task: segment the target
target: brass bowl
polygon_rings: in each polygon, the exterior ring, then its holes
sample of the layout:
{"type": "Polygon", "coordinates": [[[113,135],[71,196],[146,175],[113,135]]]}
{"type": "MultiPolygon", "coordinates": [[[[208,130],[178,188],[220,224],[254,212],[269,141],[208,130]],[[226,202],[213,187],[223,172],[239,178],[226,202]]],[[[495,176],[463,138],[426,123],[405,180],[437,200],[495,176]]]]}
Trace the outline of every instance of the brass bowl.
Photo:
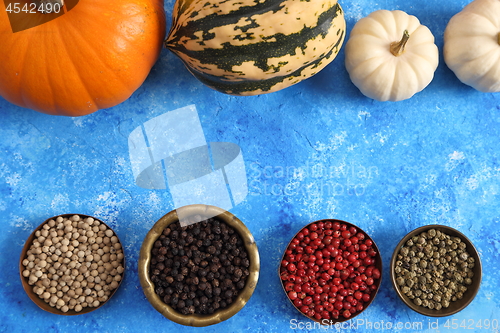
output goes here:
{"type": "MultiPolygon", "coordinates": [[[[21,253],[19,264],[20,277],[23,288],[30,299],[41,309],[53,314],[63,315],[68,316],[85,314],[94,311],[98,309],[108,302],[119,288],[124,278],[125,271],[121,274],[122,278],[118,283],[118,287],[112,291],[107,300],[99,305],[98,307],[85,307],[79,312],[72,310],[65,312],[51,306],[43,300],[33,291],[33,286],[28,284],[29,279],[24,277],[22,273],[25,268],[22,264],[23,260],[27,258],[26,253],[30,248],[36,236],[35,235],[36,231],[41,230],[46,223],[53,219],[55,220],[58,217],[68,218],[77,215],[83,218],[91,217],[96,220],[105,225],[115,233],[113,234],[119,238],[112,228],[111,228],[101,220],[92,216],[81,214],[62,214],[49,218],[39,225],[31,234],[26,241],[21,253]]],[[[125,270],[125,256],[124,256],[122,265],[125,270]]],[[[124,253],[124,249],[122,245],[122,250],[124,253]]],[[[122,244],[120,240],[117,240],[122,244]]]]}
{"type": "Polygon", "coordinates": [[[469,305],[476,295],[480,286],[482,275],[482,270],[480,258],[476,249],[472,243],[464,234],[453,228],[442,225],[426,225],[418,228],[408,233],[397,245],[392,256],[390,264],[390,275],[392,286],[401,300],[410,308],[418,313],[432,317],[440,317],[449,316],[459,312],[469,305]],[[400,250],[410,238],[411,238],[431,229],[438,230],[452,237],[458,237],[467,245],[466,249],[470,256],[475,259],[475,264],[473,268],[474,275],[472,279],[472,284],[469,286],[462,299],[451,302],[448,308],[443,308],[439,310],[431,309],[414,304],[411,299],[406,296],[399,288],[396,283],[396,275],[394,271],[396,260],[400,250]]]}
{"type": "Polygon", "coordinates": [[[138,268],[140,282],[144,293],[148,300],[157,311],[167,318],[181,325],[201,327],[216,324],[226,320],[233,316],[244,307],[252,295],[256,287],[258,281],[260,266],[260,262],[258,250],[252,234],[244,224],[235,216],[229,212],[217,207],[213,206],[197,204],[185,206],[168,213],[158,220],[148,233],[145,238],[141,247],[138,268]],[[203,216],[214,217],[234,228],[242,238],[250,261],[249,274],[244,288],[230,306],[224,309],[218,310],[211,315],[199,315],[195,314],[187,315],[182,314],[163,302],[163,301],[155,292],[155,287],[150,278],[150,272],[151,251],[155,242],[169,224],[179,222],[178,211],[182,217],[187,217],[199,215],[203,216]]]}
{"type": "Polygon", "coordinates": [[[366,232],[356,225],[342,220],[334,219],[325,219],[321,220],[318,220],[310,223],[301,228],[292,238],[286,248],[283,254],[282,259],[279,264],[278,273],[281,283],[284,292],[287,298],[295,309],[300,313],[307,318],[317,322],[322,325],[330,325],[334,324],[338,322],[343,322],[354,318],[363,312],[368,308],[375,298],[380,288],[383,273],[382,268],[382,259],[378,248],[375,242],[366,232]],[[337,319],[319,320],[310,317],[301,312],[295,305],[292,300],[288,296],[288,294],[285,288],[284,282],[281,278],[281,271],[282,273],[281,263],[285,258],[285,253],[292,241],[297,235],[299,232],[313,224],[321,222],[328,222],[326,221],[334,222],[338,222],[346,225],[349,227],[355,227],[357,230],[365,235],[365,239],[369,239],[373,242],[373,247],[377,253],[375,257],[376,260],[375,267],[380,271],[381,275],[379,279],[375,281],[376,289],[372,292],[370,301],[366,303],[362,311],[356,313],[349,318],[345,318],[341,316],[337,319]]]}

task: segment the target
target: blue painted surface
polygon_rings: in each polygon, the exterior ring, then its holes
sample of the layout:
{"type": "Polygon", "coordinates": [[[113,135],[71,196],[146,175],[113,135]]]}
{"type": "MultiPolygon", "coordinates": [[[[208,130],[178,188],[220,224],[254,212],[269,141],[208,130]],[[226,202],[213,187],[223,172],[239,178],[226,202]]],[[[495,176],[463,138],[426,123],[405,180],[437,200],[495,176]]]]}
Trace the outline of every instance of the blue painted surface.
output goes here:
{"type": "MultiPolygon", "coordinates": [[[[381,322],[422,323],[424,332],[438,332],[435,321],[411,311],[398,299],[389,282],[387,266],[397,241],[415,227],[435,223],[453,226],[468,236],[479,250],[484,269],[481,289],[471,305],[461,312],[438,321],[439,332],[464,331],[445,327],[446,322],[470,325],[472,331],[499,332],[491,328],[485,330],[485,320],[500,320],[499,294],[500,246],[500,151],[500,94],[480,93],[460,83],[440,58],[440,64],[430,85],[411,99],[396,103],[382,103],[365,98],[350,81],[344,66],[344,53],[315,77],[276,93],[253,97],[234,97],[215,92],[199,83],[170,52],[163,50],[161,57],[143,86],[121,105],[80,118],[55,117],[16,107],[0,98],[0,224],[0,332],[137,332],[194,331],[267,332],[296,331],[292,320],[299,320],[303,326],[312,324],[299,314],[286,299],[277,276],[278,263],[288,241],[304,225],[317,219],[332,218],[342,219],[358,225],[373,237],[382,253],[384,266],[381,290],[370,307],[341,331],[346,332],[379,331],[381,322]],[[242,148],[250,191],[246,199],[232,210],[252,231],[261,252],[261,276],[254,295],[240,313],[225,322],[212,327],[195,329],[170,322],[152,308],[142,292],[137,274],[139,249],[146,234],[155,221],[174,208],[169,190],[147,190],[134,185],[126,141],[131,131],[146,121],[164,113],[191,104],[196,105],[207,142],[234,142],[242,148]],[[46,313],[35,306],[22,290],[17,265],[21,249],[32,229],[50,216],[74,212],[99,217],[115,229],[125,247],[128,272],[120,289],[104,307],[87,315],[64,317],[46,313]],[[292,173],[291,169],[301,169],[302,173],[292,173]],[[484,328],[476,327],[481,319],[484,328]]],[[[444,30],[447,22],[467,1],[347,1],[342,1],[349,32],[357,20],[378,9],[400,9],[418,17],[435,34],[437,47],[442,51],[444,30]]],[[[173,2],[169,0],[164,7],[170,16],[173,2]]]]}

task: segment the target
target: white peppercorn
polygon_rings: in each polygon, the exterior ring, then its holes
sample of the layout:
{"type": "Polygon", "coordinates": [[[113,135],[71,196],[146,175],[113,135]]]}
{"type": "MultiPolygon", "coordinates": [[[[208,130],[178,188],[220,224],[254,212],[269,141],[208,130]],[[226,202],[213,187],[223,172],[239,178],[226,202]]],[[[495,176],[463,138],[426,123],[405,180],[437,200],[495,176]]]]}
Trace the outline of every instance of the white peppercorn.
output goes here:
{"type": "Polygon", "coordinates": [[[79,312],[88,307],[97,307],[106,301],[122,280],[124,255],[118,239],[114,232],[104,224],[92,218],[85,218],[73,214],[69,219],[62,216],[49,220],[34,233],[35,238],[27,252],[25,258],[21,262],[23,266],[22,275],[32,287],[34,293],[52,307],[56,308],[63,312],[73,311],[79,312]],[[103,242],[102,235],[99,243],[96,232],[102,232],[108,240],[103,242]],[[110,253],[110,247],[113,243],[113,256],[108,254],[106,263],[102,258],[106,253],[110,253]],[[109,270],[104,266],[109,264],[109,270]],[[121,266],[120,270],[114,269],[121,266]]]}

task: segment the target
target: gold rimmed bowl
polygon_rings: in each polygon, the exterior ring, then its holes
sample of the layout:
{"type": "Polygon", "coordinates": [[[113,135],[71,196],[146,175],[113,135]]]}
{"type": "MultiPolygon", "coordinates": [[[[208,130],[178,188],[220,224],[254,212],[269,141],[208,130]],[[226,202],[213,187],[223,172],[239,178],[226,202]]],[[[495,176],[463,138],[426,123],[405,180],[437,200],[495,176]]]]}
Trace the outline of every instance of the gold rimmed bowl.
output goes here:
{"type": "MultiPolygon", "coordinates": [[[[125,273],[125,257],[123,252],[123,248],[117,234],[105,223],[101,220],[92,216],[81,214],[63,214],[49,218],[35,228],[26,241],[21,253],[19,264],[20,277],[23,288],[30,299],[41,309],[53,314],[69,316],[84,314],[97,310],[107,303],[119,288],[124,277],[125,273]],[[65,219],[69,219],[74,216],[78,216],[82,219],[92,218],[94,221],[98,221],[100,225],[104,225],[106,229],[112,231],[109,238],[116,237],[115,243],[120,244],[120,252],[124,255],[122,259],[117,260],[120,272],[115,272],[113,276],[120,275],[120,278],[111,282],[107,283],[108,287],[113,282],[115,287],[104,300],[99,302],[98,306],[83,306],[79,312],[72,309],[67,309],[67,311],[63,311],[55,306],[53,306],[40,295],[36,293],[34,289],[42,283],[42,278],[52,280],[51,274],[45,277],[49,272],[44,271],[46,275],[41,276],[39,280],[34,283],[30,283],[30,277],[23,274],[29,268],[24,264],[28,258],[27,254],[34,242],[44,239],[36,234],[42,231],[47,224],[52,220],[56,221],[59,216],[65,219]]],[[[90,288],[92,297],[96,299],[103,296],[98,296],[99,291],[93,287],[90,288]]],[[[55,254],[49,249],[45,249],[40,243],[40,247],[46,255],[51,256],[55,254]]],[[[35,267],[41,265],[33,263],[32,269],[34,273],[36,270],[41,271],[40,267],[35,267]]],[[[50,267],[55,263],[44,263],[44,267],[50,267]]],[[[61,299],[69,294],[65,291],[59,298],[61,299]]],[[[61,261],[67,259],[61,254],[57,254],[61,259],[61,261]]],[[[77,261],[79,259],[66,257],[72,261],[77,261]]],[[[91,265],[93,263],[98,264],[98,261],[89,261],[91,265]]],[[[94,256],[97,250],[90,250],[94,256]]],[[[68,288],[71,287],[72,282],[68,282],[68,288]]],[[[65,238],[68,233],[64,236],[59,236],[60,239],[65,238]]],[[[90,243],[82,242],[82,244],[91,245],[90,243]]],[[[114,248],[109,251],[116,253],[114,248]]],[[[59,277],[58,282],[65,276],[59,277]]],[[[66,263],[63,261],[61,265],[66,263]]],[[[117,269],[115,267],[109,269],[117,269]]],[[[104,234],[106,232],[102,230],[104,234]]]]}
{"type": "MultiPolygon", "coordinates": [[[[348,222],[336,219],[324,219],[309,223],[300,229],[294,236],[289,243],[283,255],[278,271],[279,276],[283,289],[287,298],[291,303],[301,314],[310,319],[323,325],[331,325],[338,322],[343,322],[352,319],[360,314],[370,306],[379,290],[382,279],[382,261],[379,249],[372,238],[363,230],[358,226],[348,222]],[[311,256],[304,249],[307,245],[312,244],[312,240],[305,241],[305,237],[309,237],[312,232],[311,226],[316,225],[317,229],[318,238],[327,236],[339,239],[340,245],[339,250],[342,245],[343,239],[342,235],[338,235],[332,236],[332,226],[336,223],[347,226],[347,228],[356,228],[356,235],[361,234],[365,237],[363,241],[357,241],[358,246],[367,240],[371,242],[370,247],[375,251],[374,260],[370,265],[361,262],[360,266],[371,267],[378,269],[379,278],[373,278],[373,283],[368,287],[373,289],[368,292],[370,299],[362,302],[363,308],[345,317],[341,314],[345,309],[338,310],[340,313],[336,319],[334,315],[335,310],[327,310],[331,318],[318,318],[304,313],[301,309],[305,304],[297,304],[290,296],[290,292],[296,292],[298,297],[302,302],[308,297],[313,297],[317,292],[304,292],[303,285],[304,282],[319,281],[317,277],[313,277],[300,273],[298,265],[301,260],[307,265],[310,261],[308,257],[311,256]],[[300,292],[287,288],[288,283],[296,284],[297,280],[297,276],[301,276],[300,280],[302,285],[300,292]],[[298,235],[303,233],[307,228],[309,235],[302,238],[298,235]],[[291,273],[287,266],[292,263],[296,266],[291,273]],[[295,256],[292,261],[286,251],[291,250],[291,254],[295,256]],[[304,250],[299,252],[295,249],[301,246],[304,250]],[[299,253],[301,254],[299,260],[297,257],[299,253]],[[319,227],[322,223],[323,227],[319,227]]],[[[336,255],[342,255],[340,250],[338,254],[324,254],[322,259],[328,258],[335,264],[336,255]]],[[[335,285],[334,277],[337,275],[332,275],[323,283],[330,286],[335,285]]],[[[348,281],[353,282],[354,276],[350,276],[340,281],[348,281]]],[[[327,296],[328,301],[338,296],[331,295],[331,289],[327,296]]],[[[355,268],[354,273],[357,276],[365,274],[355,268]]],[[[348,296],[353,296],[355,290],[349,290],[348,296]]],[[[320,268],[319,273],[321,274],[325,272],[325,268],[320,268]]],[[[345,268],[335,269],[333,270],[340,272],[345,268]]],[[[365,288],[362,293],[367,293],[365,288]]],[[[354,250],[359,253],[360,250],[354,250]]]]}
{"type": "Polygon", "coordinates": [[[241,310],[246,304],[252,295],[256,287],[258,280],[260,268],[260,262],[258,249],[252,234],[241,220],[229,212],[215,206],[203,205],[202,204],[185,206],[168,213],[158,220],[150,230],[144,240],[140,252],[138,272],[139,270],[139,279],[145,295],[148,300],[155,309],[168,319],[182,325],[199,327],[213,325],[229,319],[241,310]],[[238,233],[242,240],[247,253],[250,264],[248,268],[249,272],[244,287],[238,294],[229,306],[223,309],[218,309],[212,314],[183,314],[164,302],[162,298],[155,292],[155,283],[152,281],[150,269],[152,257],[152,251],[155,243],[163,233],[164,229],[173,223],[179,222],[179,216],[183,219],[189,220],[195,217],[197,222],[203,220],[201,217],[213,217],[233,228],[238,233]]]}
{"type": "Polygon", "coordinates": [[[427,225],[418,228],[410,232],[405,236],[401,240],[397,245],[392,256],[390,264],[390,274],[391,282],[396,293],[401,300],[411,309],[420,314],[432,317],[443,317],[452,315],[462,310],[470,304],[476,295],[480,286],[482,275],[482,270],[481,261],[478,252],[471,241],[461,232],[451,227],[443,225],[427,225]],[[401,250],[411,240],[414,244],[418,241],[417,237],[425,232],[429,232],[432,229],[441,232],[451,237],[457,237],[466,245],[465,249],[469,256],[473,258],[474,266],[470,269],[473,272],[472,283],[466,286],[467,290],[463,294],[462,298],[449,302],[449,306],[438,309],[432,309],[415,304],[415,296],[411,295],[412,298],[402,291],[403,285],[400,286],[397,282],[398,277],[395,271],[396,266],[402,263],[398,256],[401,250]]]}

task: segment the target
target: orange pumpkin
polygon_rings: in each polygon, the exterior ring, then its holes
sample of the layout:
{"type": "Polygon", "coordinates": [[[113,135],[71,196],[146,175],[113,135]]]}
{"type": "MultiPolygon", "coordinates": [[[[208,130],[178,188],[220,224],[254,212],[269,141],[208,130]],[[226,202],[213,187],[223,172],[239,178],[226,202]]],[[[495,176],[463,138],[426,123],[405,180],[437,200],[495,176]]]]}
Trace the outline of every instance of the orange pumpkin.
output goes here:
{"type": "MultiPolygon", "coordinates": [[[[100,109],[112,107],[128,99],[137,88],[143,83],[160,54],[166,30],[165,14],[162,0],[79,0],[73,0],[73,7],[67,9],[69,1],[63,6],[64,14],[40,25],[40,22],[49,20],[45,13],[24,13],[21,20],[16,21],[12,11],[13,7],[2,1],[0,5],[0,95],[10,102],[19,106],[54,115],[79,116],[89,114],[100,109]],[[20,28],[19,21],[25,25],[20,28]]],[[[30,0],[17,0],[18,8],[23,8],[24,4],[31,4],[30,0]]]]}

